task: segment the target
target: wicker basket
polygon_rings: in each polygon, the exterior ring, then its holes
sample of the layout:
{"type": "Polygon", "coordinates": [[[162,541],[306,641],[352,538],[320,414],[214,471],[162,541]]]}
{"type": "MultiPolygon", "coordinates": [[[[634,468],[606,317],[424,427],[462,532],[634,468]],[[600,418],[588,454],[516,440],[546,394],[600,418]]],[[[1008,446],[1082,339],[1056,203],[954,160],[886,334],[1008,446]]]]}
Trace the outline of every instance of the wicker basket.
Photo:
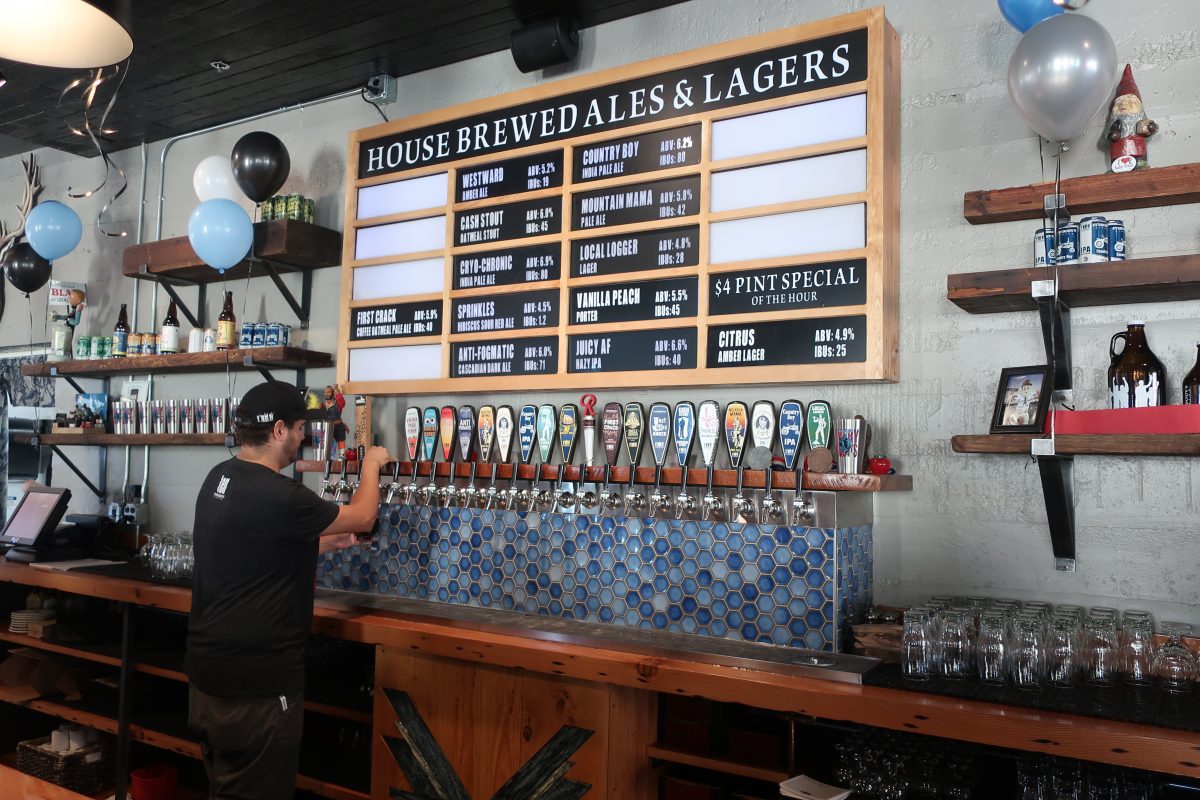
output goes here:
{"type": "Polygon", "coordinates": [[[113,767],[110,747],[106,739],[68,753],[54,753],[41,748],[51,740],[47,737],[20,742],[17,751],[17,768],[23,772],[81,794],[95,794],[112,787],[113,767]],[[89,763],[86,758],[93,753],[100,753],[100,758],[89,763]]]}

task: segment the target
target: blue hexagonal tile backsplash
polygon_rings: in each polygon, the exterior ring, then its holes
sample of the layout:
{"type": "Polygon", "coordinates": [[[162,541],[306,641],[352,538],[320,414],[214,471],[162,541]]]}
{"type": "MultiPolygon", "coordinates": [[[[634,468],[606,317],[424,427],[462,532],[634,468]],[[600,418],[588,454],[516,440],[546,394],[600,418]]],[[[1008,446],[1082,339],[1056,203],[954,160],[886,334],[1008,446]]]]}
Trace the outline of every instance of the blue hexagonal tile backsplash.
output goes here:
{"type": "Polygon", "coordinates": [[[329,554],[318,565],[318,586],[684,633],[757,641],[822,650],[841,650],[853,622],[859,621],[872,600],[872,527],[803,528],[690,521],[635,519],[394,505],[383,514],[377,549],[329,554]]]}

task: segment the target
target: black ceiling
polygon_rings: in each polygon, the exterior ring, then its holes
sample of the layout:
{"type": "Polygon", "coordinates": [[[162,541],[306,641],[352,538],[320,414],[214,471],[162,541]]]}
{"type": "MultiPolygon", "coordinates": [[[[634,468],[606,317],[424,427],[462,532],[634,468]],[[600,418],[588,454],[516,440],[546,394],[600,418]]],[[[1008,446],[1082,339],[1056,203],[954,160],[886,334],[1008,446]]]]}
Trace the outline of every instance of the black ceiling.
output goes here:
{"type": "MultiPolygon", "coordinates": [[[[184,133],[362,86],[373,73],[407,75],[508,48],[510,30],[522,24],[559,13],[573,13],[584,28],[685,1],[680,0],[335,0],[134,0],[132,65],[106,126],[116,129],[104,149],[111,151],[184,133]],[[228,62],[232,68],[220,74],[209,65],[214,59],[228,62]]],[[[89,140],[70,134],[64,115],[77,125],[82,121],[79,92],[70,93],[59,111],[59,95],[80,72],[0,61],[0,68],[9,80],[0,90],[0,157],[44,146],[84,155],[97,153],[89,140]]],[[[107,99],[107,88],[101,90],[99,109],[107,99]]]]}

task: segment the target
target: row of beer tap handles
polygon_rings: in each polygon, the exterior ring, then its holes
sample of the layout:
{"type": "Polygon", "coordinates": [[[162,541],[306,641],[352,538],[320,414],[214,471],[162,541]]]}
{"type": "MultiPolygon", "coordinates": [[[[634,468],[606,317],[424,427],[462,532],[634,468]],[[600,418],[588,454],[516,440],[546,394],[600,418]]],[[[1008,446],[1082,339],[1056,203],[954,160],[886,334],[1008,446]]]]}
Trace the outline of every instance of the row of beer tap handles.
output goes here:
{"type": "MultiPolygon", "coordinates": [[[[723,410],[716,401],[665,403],[606,403],[597,418],[595,395],[586,394],[579,405],[525,405],[515,412],[511,406],[409,407],[404,416],[404,429],[409,467],[399,460],[392,464],[391,482],[380,485],[383,506],[399,503],[522,511],[533,510],[623,513],[627,516],[667,516],[751,522],[788,523],[788,508],[776,496],[771,486],[776,442],[780,446],[784,470],[795,471],[802,444],[807,440],[811,449],[828,447],[831,413],[827,401],[813,401],[807,409],[799,401],[787,400],[777,409],[770,401],[728,403],[723,410]],[[713,474],[722,438],[737,479],[731,510],[713,488],[713,474]],[[698,443],[706,474],[706,494],[698,498],[687,491],[688,464],[694,441],[698,443]],[[649,442],[655,469],[654,491],[649,496],[634,485],[645,442],[649,442]],[[488,487],[476,486],[476,474],[480,463],[491,463],[495,451],[497,464],[510,463],[512,468],[508,486],[501,486],[493,465],[488,487]],[[760,508],[743,489],[743,476],[746,469],[764,472],[764,494],[760,508]],[[681,473],[677,494],[670,494],[661,483],[671,444],[681,473]],[[629,479],[624,491],[611,480],[623,442],[629,463],[629,479]],[[556,441],[562,461],[553,488],[542,488],[542,466],[552,462],[556,441]],[[576,444],[581,438],[584,450],[579,480],[568,486],[564,478],[575,457],[576,444]],[[595,467],[597,427],[604,457],[602,481],[585,480],[587,467],[595,467]],[[468,485],[459,489],[454,483],[456,454],[471,465],[468,485]],[[435,457],[440,442],[443,461],[451,464],[449,481],[438,484],[435,457]],[[518,465],[535,464],[535,470],[526,487],[518,487],[518,465]],[[421,462],[430,462],[428,483],[418,482],[421,462]],[[402,472],[408,473],[408,484],[401,484],[402,472]]],[[[348,479],[349,459],[343,459],[340,479],[332,479],[332,459],[327,461],[322,493],[332,493],[335,503],[350,497],[358,485],[348,479]]],[[[798,473],[789,522],[797,524],[812,520],[812,503],[801,496],[802,477],[798,473]]]]}

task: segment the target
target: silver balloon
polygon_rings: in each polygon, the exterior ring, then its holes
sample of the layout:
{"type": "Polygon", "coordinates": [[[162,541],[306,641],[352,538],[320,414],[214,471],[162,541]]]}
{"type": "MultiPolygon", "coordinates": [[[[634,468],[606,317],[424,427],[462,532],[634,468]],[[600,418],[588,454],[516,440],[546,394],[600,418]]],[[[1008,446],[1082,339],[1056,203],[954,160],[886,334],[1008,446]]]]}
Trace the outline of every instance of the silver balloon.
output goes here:
{"type": "Polygon", "coordinates": [[[1046,139],[1055,142],[1066,142],[1081,133],[1091,119],[1110,99],[1119,76],[1119,68],[1115,43],[1104,27],[1091,18],[1073,12],[1052,17],[1034,26],[1024,34],[1010,59],[1008,77],[1009,92],[1015,104],[1034,130],[1046,139]]]}

